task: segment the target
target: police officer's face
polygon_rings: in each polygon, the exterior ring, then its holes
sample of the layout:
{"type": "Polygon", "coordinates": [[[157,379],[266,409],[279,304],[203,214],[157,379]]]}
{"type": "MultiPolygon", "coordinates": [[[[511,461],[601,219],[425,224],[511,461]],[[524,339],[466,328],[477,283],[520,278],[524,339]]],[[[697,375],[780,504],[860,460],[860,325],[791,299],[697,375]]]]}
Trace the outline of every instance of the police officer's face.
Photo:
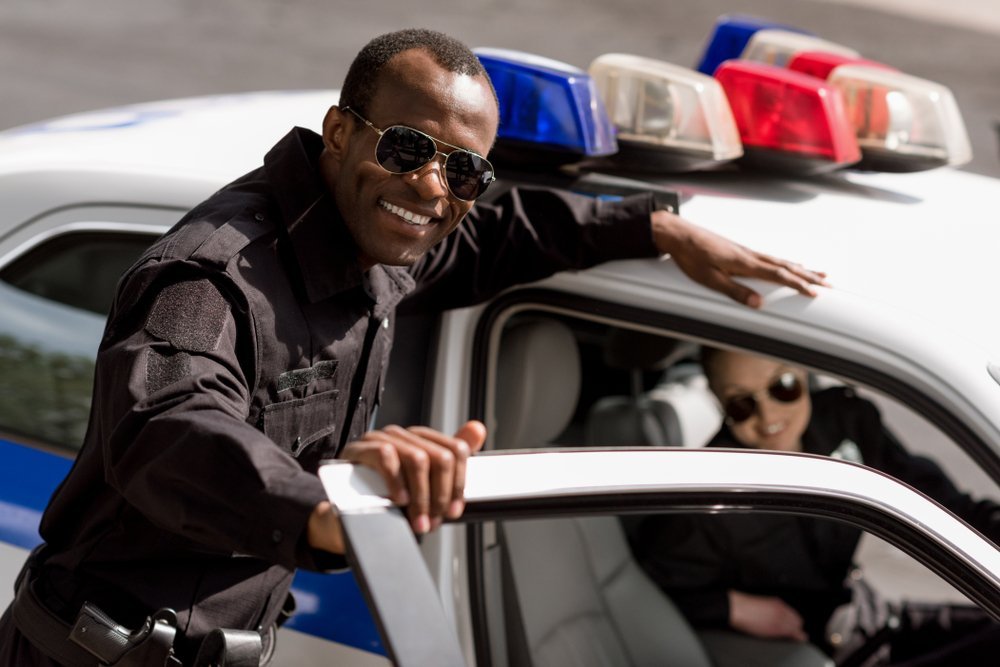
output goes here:
{"type": "Polygon", "coordinates": [[[725,407],[727,401],[744,400],[750,395],[753,399],[753,409],[747,418],[737,421],[727,417],[727,423],[733,436],[742,444],[753,448],[789,451],[802,451],[801,439],[811,417],[811,404],[806,385],[807,379],[804,371],[767,358],[728,351],[716,353],[708,370],[710,387],[725,407]],[[777,400],[773,394],[785,399],[793,395],[787,382],[792,377],[803,391],[793,400],[777,400]]]}
{"type": "MultiPolygon", "coordinates": [[[[324,124],[323,174],[333,192],[344,220],[360,250],[365,267],[375,264],[410,265],[453,230],[473,205],[451,196],[445,179],[443,160],[439,156],[415,172],[404,174],[390,174],[375,161],[375,146],[380,136],[351,113],[334,108],[328,114],[324,124]]],[[[498,122],[496,104],[486,79],[449,72],[436,63],[431,55],[419,48],[399,53],[392,59],[379,79],[371,104],[363,113],[376,127],[384,129],[394,125],[407,125],[446,143],[464,148],[485,156],[491,148],[498,122]]],[[[437,149],[446,153],[453,149],[440,144],[437,149]]]]}

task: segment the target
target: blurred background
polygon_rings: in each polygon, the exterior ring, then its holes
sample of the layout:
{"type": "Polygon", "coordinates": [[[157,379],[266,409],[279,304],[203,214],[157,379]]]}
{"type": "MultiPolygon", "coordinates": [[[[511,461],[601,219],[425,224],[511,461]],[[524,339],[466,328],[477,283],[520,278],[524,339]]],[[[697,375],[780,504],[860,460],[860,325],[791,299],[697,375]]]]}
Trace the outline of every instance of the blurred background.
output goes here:
{"type": "Polygon", "coordinates": [[[338,87],[354,54],[374,35],[405,27],[427,27],[444,31],[474,46],[496,46],[530,51],[586,68],[594,57],[607,52],[629,52],[694,67],[718,14],[746,13],[788,23],[859,50],[866,57],[891,64],[905,72],[950,86],[962,110],[975,155],[967,170],[1000,177],[1000,0],[613,0],[430,0],[422,2],[391,0],[59,0],[1,0],[0,11],[0,129],[66,114],[129,103],[185,96],[258,90],[338,87]]]}

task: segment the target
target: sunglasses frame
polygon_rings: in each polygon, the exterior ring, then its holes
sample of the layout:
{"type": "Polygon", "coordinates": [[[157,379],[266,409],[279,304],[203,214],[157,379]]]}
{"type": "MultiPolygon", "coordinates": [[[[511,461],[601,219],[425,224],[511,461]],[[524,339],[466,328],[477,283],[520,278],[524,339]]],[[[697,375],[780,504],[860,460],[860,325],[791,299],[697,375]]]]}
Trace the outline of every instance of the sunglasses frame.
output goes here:
{"type": "Polygon", "coordinates": [[[473,151],[457,146],[436,138],[420,130],[405,125],[395,124],[383,129],[378,127],[350,106],[341,107],[341,111],[349,111],[366,125],[378,134],[379,138],[375,148],[376,157],[375,161],[385,172],[393,174],[401,174],[414,173],[436,159],[438,155],[445,157],[443,164],[446,169],[449,157],[457,152],[469,154],[481,160],[488,166],[491,173],[489,180],[482,185],[482,189],[474,198],[468,199],[458,196],[452,187],[446,171],[444,180],[450,194],[458,200],[468,202],[474,201],[483,195],[491,184],[496,180],[495,170],[491,162],[483,156],[473,151]],[[378,159],[377,155],[379,143],[387,132],[395,128],[401,128],[410,131],[427,138],[435,145],[435,153],[424,163],[410,170],[399,172],[386,169],[378,159]],[[436,145],[446,146],[454,150],[447,153],[437,150],[436,145]]]}
{"type": "Polygon", "coordinates": [[[757,411],[761,400],[758,396],[765,395],[767,399],[780,404],[788,405],[801,400],[806,393],[806,382],[793,371],[787,370],[773,377],[766,387],[753,392],[742,393],[727,397],[721,402],[727,423],[734,424],[743,423],[752,417],[757,411]],[[794,387],[798,390],[793,398],[785,399],[775,395],[775,387],[784,387],[782,380],[790,375],[794,380],[794,387]],[[752,404],[750,411],[744,416],[738,418],[730,413],[732,404],[736,401],[742,401],[748,399],[752,404]]]}

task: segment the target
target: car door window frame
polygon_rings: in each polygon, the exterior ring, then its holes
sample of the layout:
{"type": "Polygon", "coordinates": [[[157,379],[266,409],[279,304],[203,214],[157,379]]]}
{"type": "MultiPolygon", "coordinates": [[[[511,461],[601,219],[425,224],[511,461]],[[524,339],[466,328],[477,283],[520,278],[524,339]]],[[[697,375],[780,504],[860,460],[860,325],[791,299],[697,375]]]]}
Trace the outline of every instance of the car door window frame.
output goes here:
{"type": "MultiPolygon", "coordinates": [[[[479,315],[471,347],[468,416],[472,419],[486,420],[492,393],[491,383],[495,381],[495,352],[503,327],[512,316],[530,311],[597,321],[614,326],[639,327],[685,338],[728,345],[780,358],[877,389],[911,409],[919,412],[972,458],[996,484],[1000,485],[1000,458],[987,442],[938,401],[915,387],[888,374],[855,361],[795,344],[674,313],[652,310],[544,287],[527,287],[508,291],[490,302],[479,315]]],[[[491,665],[483,557],[486,546],[483,523],[474,523],[467,528],[466,553],[468,564],[469,603],[472,610],[472,631],[478,665],[491,665]]]]}

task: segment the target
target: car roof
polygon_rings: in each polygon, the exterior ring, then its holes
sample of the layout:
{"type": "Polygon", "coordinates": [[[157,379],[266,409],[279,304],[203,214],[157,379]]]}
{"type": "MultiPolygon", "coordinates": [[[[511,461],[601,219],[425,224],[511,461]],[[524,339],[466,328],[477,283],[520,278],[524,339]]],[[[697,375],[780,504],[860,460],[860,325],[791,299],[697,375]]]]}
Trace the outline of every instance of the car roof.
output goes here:
{"type": "MultiPolygon", "coordinates": [[[[640,177],[680,191],[683,217],[753,248],[827,272],[836,291],[904,310],[936,327],[943,324],[988,352],[989,358],[1000,359],[1000,314],[992,307],[995,277],[992,268],[1000,236],[993,204],[1000,191],[1000,180],[944,168],[912,174],[843,173],[811,177],[757,173],[733,169],[671,176],[644,175],[640,177]]],[[[339,90],[271,91],[161,101],[72,115],[0,132],[0,180],[27,172],[100,173],[110,182],[117,175],[183,182],[189,206],[221,185],[259,165],[265,152],[294,125],[318,129],[326,109],[339,99],[339,90]]],[[[663,274],[637,270],[634,263],[618,263],[599,269],[609,279],[655,283],[663,274]]],[[[698,294],[699,288],[679,281],[675,287],[698,294]]]]}
{"type": "Polygon", "coordinates": [[[75,114],[10,129],[0,133],[0,175],[27,170],[124,170],[166,175],[185,173],[224,183],[259,165],[265,152],[295,125],[319,129],[325,111],[339,99],[339,90],[296,91],[292,90],[208,96],[159,101],[75,114]]]}

